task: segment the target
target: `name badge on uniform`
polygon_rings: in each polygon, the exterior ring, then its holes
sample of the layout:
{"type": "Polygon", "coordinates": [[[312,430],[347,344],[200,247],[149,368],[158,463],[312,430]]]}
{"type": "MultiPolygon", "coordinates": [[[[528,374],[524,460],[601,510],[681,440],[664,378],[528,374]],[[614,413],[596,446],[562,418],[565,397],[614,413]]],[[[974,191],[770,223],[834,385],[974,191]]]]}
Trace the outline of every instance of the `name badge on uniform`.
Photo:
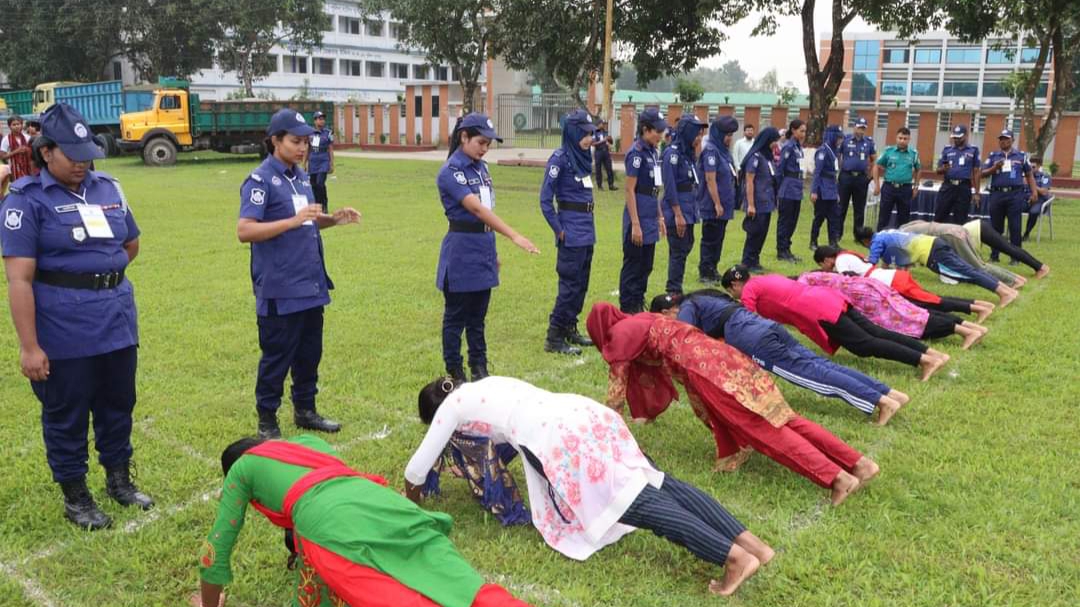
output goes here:
{"type": "Polygon", "coordinates": [[[839,160],[834,158],[834,172],[840,173],[839,172],[839,160]]]}
{"type": "Polygon", "coordinates": [[[97,205],[81,204],[77,208],[86,230],[86,234],[92,238],[114,238],[114,234],[101,206],[97,205]]]}
{"type": "Polygon", "coordinates": [[[662,187],[663,183],[662,172],[659,166],[655,166],[652,170],[652,174],[654,182],[654,187],[662,187]]]}
{"type": "Polygon", "coordinates": [[[860,152],[860,160],[862,161],[866,161],[867,159],[866,153],[864,152],[860,152]]]}
{"type": "Polygon", "coordinates": [[[320,136],[318,135],[314,135],[311,139],[311,147],[316,148],[318,148],[320,144],[320,136]]]}
{"type": "Polygon", "coordinates": [[[590,176],[586,176],[581,179],[582,186],[586,189],[593,189],[593,184],[590,176]]]}
{"type": "Polygon", "coordinates": [[[482,205],[489,210],[493,208],[493,202],[491,188],[485,185],[479,186],[479,194],[481,201],[482,205]]]}
{"type": "MultiPolygon", "coordinates": [[[[294,194],[292,197],[292,201],[294,206],[294,210],[297,215],[310,204],[306,195],[298,194],[294,194]]],[[[307,220],[301,225],[313,225],[313,220],[307,220]]]]}
{"type": "Polygon", "coordinates": [[[966,156],[962,155],[959,157],[958,164],[960,166],[964,166],[966,162],[966,156]]]}
{"type": "Polygon", "coordinates": [[[1012,161],[1008,159],[1005,159],[1002,167],[1002,171],[1011,173],[1012,171],[1012,161]]]}

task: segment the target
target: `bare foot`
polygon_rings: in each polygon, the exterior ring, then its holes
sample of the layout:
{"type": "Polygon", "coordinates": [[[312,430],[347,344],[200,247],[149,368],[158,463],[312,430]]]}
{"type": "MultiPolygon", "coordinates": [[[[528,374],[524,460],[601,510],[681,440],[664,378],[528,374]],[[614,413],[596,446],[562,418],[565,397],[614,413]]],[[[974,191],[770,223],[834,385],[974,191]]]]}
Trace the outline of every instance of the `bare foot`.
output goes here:
{"type": "Polygon", "coordinates": [[[734,543],[741,547],[759,560],[761,567],[770,562],[775,557],[775,551],[749,531],[744,531],[735,538],[734,543]]]}
{"type": "Polygon", "coordinates": [[[986,334],[982,331],[975,329],[966,329],[966,332],[964,336],[964,340],[961,347],[963,350],[967,350],[980,341],[984,336],[986,334]]]}
{"type": "Polygon", "coordinates": [[[1050,268],[1047,264],[1043,264],[1034,276],[1036,280],[1037,279],[1042,279],[1050,273],[1050,268]]]}
{"type": "Polygon", "coordinates": [[[859,488],[860,483],[858,478],[847,472],[841,471],[832,484],[831,502],[833,506],[838,506],[853,492],[859,488]]]}
{"type": "Polygon", "coordinates": [[[883,426],[886,425],[896,412],[903,406],[898,402],[887,396],[883,396],[879,401],[877,409],[878,411],[878,418],[875,425],[883,426]]]}
{"type": "Polygon", "coordinates": [[[1000,306],[1003,308],[1007,307],[1010,304],[1018,297],[1019,293],[1013,289],[1008,289],[1000,298],[1000,306]]]}
{"type": "Polygon", "coordinates": [[[1027,284],[1028,280],[1022,276],[1016,275],[1015,283],[1013,287],[1018,289],[1023,287],[1027,284]]]}
{"type": "Polygon", "coordinates": [[[876,476],[880,471],[879,466],[867,457],[863,456],[855,465],[852,470],[852,474],[859,479],[860,484],[864,484],[868,481],[876,476]]]}
{"type": "Polygon", "coordinates": [[[984,308],[978,312],[977,322],[981,323],[985,322],[988,317],[993,313],[993,310],[989,308],[984,308]]]}
{"type": "Polygon", "coordinates": [[[902,405],[906,405],[910,401],[910,397],[907,394],[894,389],[891,389],[888,396],[902,405]]]}
{"type": "Polygon", "coordinates": [[[938,357],[928,356],[924,360],[920,361],[919,366],[922,371],[920,381],[928,381],[930,377],[943,367],[949,359],[943,359],[938,357]]]}
{"type": "Polygon", "coordinates": [[[760,566],[760,562],[756,557],[737,546],[733,546],[725,565],[725,573],[723,581],[711,580],[708,587],[710,592],[722,596],[731,596],[741,584],[755,573],[760,566]]]}

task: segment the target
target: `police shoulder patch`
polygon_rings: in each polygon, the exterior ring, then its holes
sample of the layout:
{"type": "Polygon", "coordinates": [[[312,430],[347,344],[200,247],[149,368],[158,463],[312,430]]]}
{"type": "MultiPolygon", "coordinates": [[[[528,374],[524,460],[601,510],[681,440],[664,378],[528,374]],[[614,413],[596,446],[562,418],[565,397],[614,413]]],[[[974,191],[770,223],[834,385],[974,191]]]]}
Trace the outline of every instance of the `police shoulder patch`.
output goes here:
{"type": "Polygon", "coordinates": [[[257,182],[263,182],[263,180],[261,176],[257,173],[251,173],[249,177],[253,180],[257,182]]]}
{"type": "Polygon", "coordinates": [[[553,179],[557,178],[559,174],[560,170],[559,166],[556,164],[552,164],[549,168],[548,173],[549,177],[553,179]]]}
{"type": "Polygon", "coordinates": [[[640,168],[642,160],[640,156],[635,156],[632,161],[632,166],[635,168],[640,168]]]}
{"type": "Polygon", "coordinates": [[[669,163],[673,165],[677,165],[679,161],[679,158],[677,154],[673,153],[670,157],[669,163]]]}
{"type": "Polygon", "coordinates": [[[714,155],[710,154],[708,157],[708,164],[711,166],[716,166],[717,162],[717,157],[714,155]]]}
{"type": "Polygon", "coordinates": [[[10,209],[5,213],[4,226],[10,230],[19,230],[21,227],[23,212],[21,209],[10,209]]]}
{"type": "Polygon", "coordinates": [[[266,192],[262,189],[257,188],[253,188],[250,193],[249,200],[252,204],[256,205],[260,205],[264,204],[266,192]]]}
{"type": "Polygon", "coordinates": [[[456,182],[462,185],[467,185],[468,181],[463,171],[456,171],[452,174],[456,182]]]}

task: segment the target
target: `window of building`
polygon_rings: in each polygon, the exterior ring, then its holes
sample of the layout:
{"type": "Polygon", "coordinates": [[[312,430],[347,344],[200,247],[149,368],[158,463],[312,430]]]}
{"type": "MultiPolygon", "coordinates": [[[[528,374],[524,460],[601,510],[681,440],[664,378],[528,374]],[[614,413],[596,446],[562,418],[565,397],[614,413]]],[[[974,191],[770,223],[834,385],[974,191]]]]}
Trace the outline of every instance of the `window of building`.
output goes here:
{"type": "Polygon", "coordinates": [[[122,80],[123,75],[121,62],[117,61],[113,61],[112,66],[113,80],[122,80]]]}
{"type": "Polygon", "coordinates": [[[440,117],[440,95],[432,95],[432,117],[436,118],[440,117]]]}
{"type": "Polygon", "coordinates": [[[852,77],[852,100],[856,102],[872,102],[876,101],[876,89],[877,77],[876,72],[855,72],[852,77]]]}
{"type": "Polygon", "coordinates": [[[358,35],[361,33],[361,21],[360,19],[341,16],[339,19],[339,32],[347,34],[358,35]]]}
{"type": "Polygon", "coordinates": [[[381,78],[385,76],[386,64],[381,62],[376,62],[368,61],[366,64],[366,75],[370,78],[381,78]]]}
{"type": "Polygon", "coordinates": [[[917,129],[919,126],[920,113],[908,113],[907,118],[906,126],[910,129],[917,129]]]}
{"type": "Polygon", "coordinates": [[[877,115],[876,128],[881,129],[888,129],[888,112],[879,112],[877,115]]]}
{"type": "Polygon", "coordinates": [[[938,118],[937,131],[947,131],[951,130],[952,126],[952,120],[951,113],[947,112],[942,112],[938,114],[938,118]]]}
{"type": "Polygon", "coordinates": [[[327,58],[313,58],[312,63],[313,73],[323,75],[334,75],[334,60],[327,58]]]}
{"type": "Polygon", "coordinates": [[[423,99],[421,95],[414,96],[414,108],[415,116],[422,116],[423,99]]]}
{"type": "Polygon", "coordinates": [[[982,86],[982,97],[993,97],[1010,98],[1009,94],[1005,89],[1001,82],[984,82],[982,86]]]}
{"type": "Polygon", "coordinates": [[[408,27],[406,24],[398,22],[391,22],[389,28],[390,36],[392,39],[399,40],[404,39],[407,35],[408,31],[408,27]]]}
{"type": "Polygon", "coordinates": [[[362,61],[358,60],[342,59],[341,62],[341,74],[347,76],[362,76],[362,61]]]}
{"type": "Polygon", "coordinates": [[[369,19],[365,21],[365,31],[368,36],[381,37],[385,35],[385,23],[381,20],[369,19]]]}
{"type": "Polygon", "coordinates": [[[981,57],[981,49],[977,47],[958,47],[954,48],[948,48],[946,56],[946,63],[951,64],[976,64],[980,63],[981,57]]]}
{"type": "Polygon", "coordinates": [[[906,82],[902,81],[882,81],[881,88],[881,96],[905,96],[907,87],[906,82]]]}
{"type": "Polygon", "coordinates": [[[913,81],[911,84],[911,95],[917,97],[938,97],[939,87],[938,82],[934,81],[913,81]]]}
{"type": "MultiPolygon", "coordinates": [[[[1029,63],[1033,64],[1037,61],[1039,53],[1039,48],[1024,48],[1021,52],[1021,63],[1029,63]]],[[[1051,49],[1048,53],[1047,62],[1049,65],[1053,54],[1051,49]]]]}
{"type": "Polygon", "coordinates": [[[941,60],[941,49],[915,49],[915,64],[940,64],[941,60]]]}
{"type": "Polygon", "coordinates": [[[409,64],[391,63],[390,66],[390,73],[392,78],[406,80],[409,78],[409,64]]]}
{"type": "Polygon", "coordinates": [[[445,66],[436,66],[434,69],[434,79],[441,81],[449,81],[449,68],[445,66]]]}
{"type": "Polygon", "coordinates": [[[976,82],[945,82],[943,88],[943,95],[947,97],[976,97],[978,86],[976,82]]]}
{"type": "Polygon", "coordinates": [[[300,57],[293,55],[283,57],[283,73],[308,73],[308,66],[307,57],[300,57]]]}
{"type": "Polygon", "coordinates": [[[878,67],[878,62],[880,47],[880,41],[874,40],[866,40],[860,41],[855,41],[854,68],[856,71],[867,70],[876,70],[878,67]]]}
{"type": "Polygon", "coordinates": [[[1006,64],[1010,64],[1014,63],[1015,55],[1015,50],[1011,49],[987,49],[986,63],[994,65],[1006,64]]]}
{"type": "Polygon", "coordinates": [[[886,48],[883,53],[883,63],[888,64],[904,64],[908,63],[908,49],[892,49],[886,48]]]}
{"type": "MultiPolygon", "coordinates": [[[[847,127],[854,128],[860,116],[857,112],[852,111],[848,113],[847,127]]],[[[867,123],[875,123],[875,118],[871,118],[867,123]]]]}
{"type": "Polygon", "coordinates": [[[413,65],[413,79],[418,80],[430,80],[430,66],[426,65],[413,65]]]}

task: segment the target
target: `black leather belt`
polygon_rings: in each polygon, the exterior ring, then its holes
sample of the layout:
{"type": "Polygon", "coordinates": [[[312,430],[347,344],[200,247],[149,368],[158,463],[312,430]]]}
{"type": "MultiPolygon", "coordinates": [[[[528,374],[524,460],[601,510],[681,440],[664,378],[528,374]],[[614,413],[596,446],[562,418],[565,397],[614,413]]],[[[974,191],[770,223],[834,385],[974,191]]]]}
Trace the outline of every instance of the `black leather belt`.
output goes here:
{"type": "Polygon", "coordinates": [[[909,183],[889,182],[887,181],[883,184],[889,186],[896,188],[911,187],[914,184],[909,183]]]}
{"type": "Polygon", "coordinates": [[[557,201],[559,212],[568,211],[572,211],[586,213],[592,213],[593,211],[594,203],[590,202],[587,203],[583,202],[567,202],[557,201]]]}
{"type": "Polygon", "coordinates": [[[989,191],[996,192],[1010,192],[1020,190],[1023,186],[992,186],[989,191]]]}
{"type": "Polygon", "coordinates": [[[800,172],[793,172],[788,171],[784,172],[784,177],[791,178],[802,178],[802,173],[800,172]]]}
{"type": "Polygon", "coordinates": [[[36,270],[35,281],[48,285],[65,288],[94,290],[111,289],[118,287],[124,279],[124,270],[105,273],[77,273],[41,270],[36,270]]]}
{"type": "Polygon", "coordinates": [[[490,232],[491,228],[482,222],[462,221],[457,221],[451,220],[449,223],[449,232],[474,233],[481,233],[490,232]]]}
{"type": "Polygon", "coordinates": [[[684,183],[678,184],[677,183],[676,188],[677,192],[683,193],[692,192],[694,191],[694,184],[687,182],[684,183]]]}
{"type": "Polygon", "coordinates": [[[867,176],[865,171],[843,171],[842,173],[849,176],[858,177],[865,177],[867,176]]]}
{"type": "Polygon", "coordinates": [[[967,184],[968,185],[972,184],[970,179],[947,179],[946,183],[956,186],[967,184]]]}
{"type": "Polygon", "coordinates": [[[635,188],[635,192],[638,194],[647,195],[656,198],[660,188],[653,187],[649,187],[638,184],[635,188]]]}

